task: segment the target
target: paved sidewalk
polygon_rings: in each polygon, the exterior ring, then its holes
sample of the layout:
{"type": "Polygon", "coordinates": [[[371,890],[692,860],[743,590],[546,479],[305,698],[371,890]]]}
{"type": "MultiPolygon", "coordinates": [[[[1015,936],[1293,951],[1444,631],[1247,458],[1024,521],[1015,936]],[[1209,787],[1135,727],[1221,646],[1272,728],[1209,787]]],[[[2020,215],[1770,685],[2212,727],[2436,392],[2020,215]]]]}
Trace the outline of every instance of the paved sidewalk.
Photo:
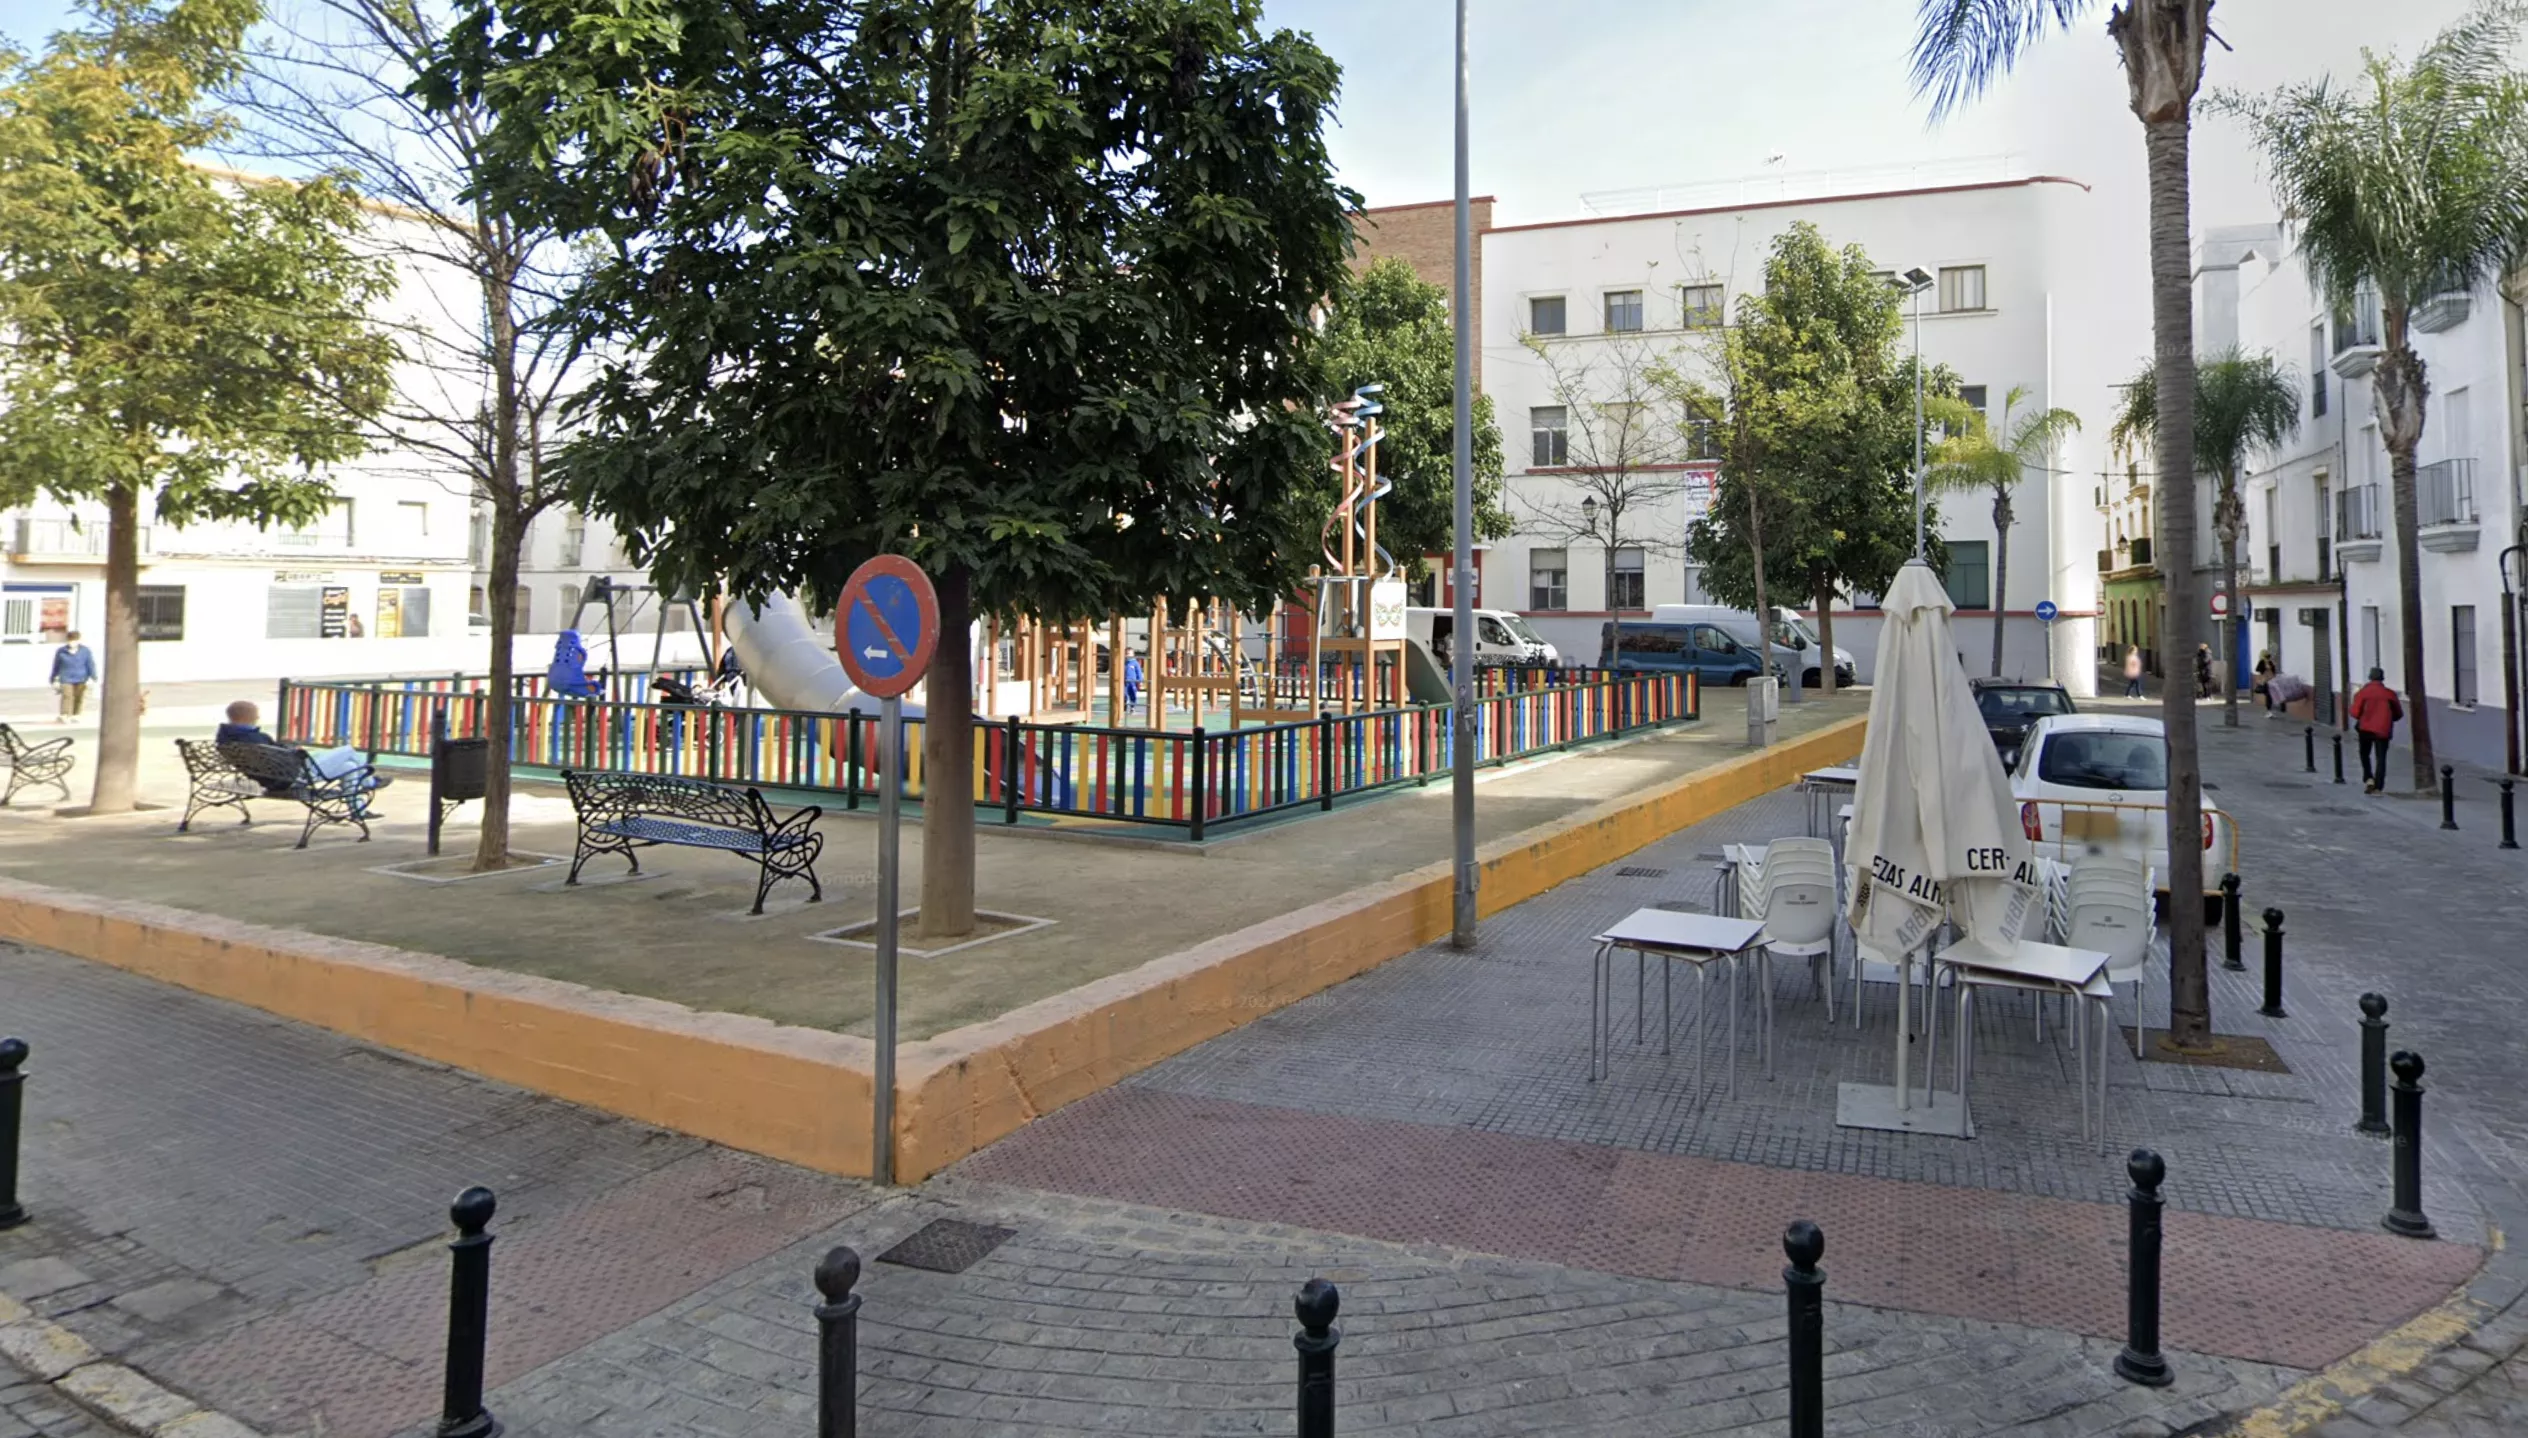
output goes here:
{"type": "Polygon", "coordinates": [[[38,1384],[6,1359],[0,1359],[0,1438],[105,1438],[110,1431],[74,1408],[47,1385],[38,1384]]]}

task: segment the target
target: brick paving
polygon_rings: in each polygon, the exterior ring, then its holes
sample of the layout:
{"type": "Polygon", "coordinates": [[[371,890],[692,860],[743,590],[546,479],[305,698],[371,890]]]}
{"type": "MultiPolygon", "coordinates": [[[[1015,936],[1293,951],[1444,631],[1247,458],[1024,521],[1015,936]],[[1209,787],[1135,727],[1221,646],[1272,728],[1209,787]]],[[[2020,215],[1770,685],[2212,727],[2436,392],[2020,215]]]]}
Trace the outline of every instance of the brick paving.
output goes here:
{"type": "Polygon", "coordinates": [[[49,1387],[34,1382],[5,1358],[0,1358],[0,1438],[105,1438],[109,1431],[68,1403],[49,1387]]]}

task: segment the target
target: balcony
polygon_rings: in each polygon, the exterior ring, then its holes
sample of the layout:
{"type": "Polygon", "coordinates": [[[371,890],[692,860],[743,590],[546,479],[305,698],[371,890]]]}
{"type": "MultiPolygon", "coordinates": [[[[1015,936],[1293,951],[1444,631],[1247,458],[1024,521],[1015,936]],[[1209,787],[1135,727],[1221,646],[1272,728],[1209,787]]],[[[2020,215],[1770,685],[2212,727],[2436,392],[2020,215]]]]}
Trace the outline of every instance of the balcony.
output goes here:
{"type": "Polygon", "coordinates": [[[2451,291],[2435,295],[2417,304],[2412,313],[2412,325],[2416,330],[2427,333],[2445,332],[2464,322],[2471,311],[2471,296],[2464,291],[2451,291]]]}
{"type": "MultiPolygon", "coordinates": [[[[8,558],[16,563],[103,566],[107,551],[107,523],[101,519],[90,522],[76,522],[66,519],[19,517],[9,532],[8,558]]],[[[147,563],[152,555],[152,528],[142,525],[136,534],[141,562],[147,563]]]]}
{"type": "Polygon", "coordinates": [[[2383,510],[2379,485],[2374,483],[2349,487],[2339,493],[2335,529],[2336,536],[2334,558],[2343,563],[2374,562],[2380,558],[2383,545],[2383,510]]]}
{"type": "Polygon", "coordinates": [[[2441,460],[2421,467],[2417,473],[2418,541],[2423,549],[2448,553],[2473,551],[2479,543],[2480,519],[2475,496],[2475,461],[2470,458],[2441,460]]]}
{"type": "Polygon", "coordinates": [[[2382,353],[2379,307],[2375,293],[2365,288],[2358,293],[2351,310],[2335,313],[2332,324],[2333,352],[2330,367],[2337,376],[2348,379],[2365,376],[2374,369],[2382,353]]]}

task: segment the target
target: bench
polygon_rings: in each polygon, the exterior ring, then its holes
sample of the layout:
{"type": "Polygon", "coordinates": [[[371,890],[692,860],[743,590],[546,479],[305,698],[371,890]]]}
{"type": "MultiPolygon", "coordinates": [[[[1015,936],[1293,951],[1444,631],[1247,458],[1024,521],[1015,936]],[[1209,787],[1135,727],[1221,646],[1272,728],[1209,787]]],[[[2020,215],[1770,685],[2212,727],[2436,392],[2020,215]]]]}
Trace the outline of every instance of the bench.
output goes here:
{"type": "Polygon", "coordinates": [[[653,775],[565,770],[563,775],[578,822],[577,845],[566,884],[575,885],[587,860],[601,853],[621,853],[638,873],[637,849],[660,844],[727,851],[749,857],[759,866],[759,882],[752,913],[761,915],[771,886],[784,879],[803,876],[811,885],[811,902],[821,902],[821,888],[812,869],[823,843],[813,827],[821,808],[808,806],[782,819],[753,787],[737,790],[697,780],[653,775]]]}
{"type": "Polygon", "coordinates": [[[253,823],[247,802],[269,796],[262,785],[244,774],[222,754],[211,740],[175,739],[191,788],[178,832],[189,832],[190,820],[211,807],[233,807],[241,814],[241,824],[253,823]]]}
{"type": "Polygon", "coordinates": [[[217,755],[260,791],[250,797],[294,801],[305,807],[307,819],[295,848],[306,849],[314,832],[330,824],[347,823],[360,829],[360,842],[369,842],[369,796],[393,781],[364,763],[329,779],[318,771],[313,756],[303,750],[285,746],[230,742],[216,745],[217,755]]]}
{"type": "Polygon", "coordinates": [[[73,761],[70,751],[71,739],[67,736],[40,743],[30,743],[8,725],[0,723],[0,764],[8,768],[8,778],[4,794],[0,794],[0,807],[11,803],[22,788],[37,785],[49,785],[59,791],[66,802],[70,797],[65,777],[73,761]]]}

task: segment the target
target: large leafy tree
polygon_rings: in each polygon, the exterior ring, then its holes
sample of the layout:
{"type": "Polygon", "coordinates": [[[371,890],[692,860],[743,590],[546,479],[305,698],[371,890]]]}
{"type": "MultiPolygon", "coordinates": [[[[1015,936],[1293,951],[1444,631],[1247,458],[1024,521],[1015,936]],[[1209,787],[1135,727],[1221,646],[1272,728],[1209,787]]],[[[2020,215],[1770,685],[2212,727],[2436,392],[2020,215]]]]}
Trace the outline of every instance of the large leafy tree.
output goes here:
{"type": "MultiPolygon", "coordinates": [[[[1384,383],[1379,467],[1395,486],[1378,507],[1380,542],[1416,572],[1422,568],[1422,555],[1448,552],[1453,544],[1454,342],[1446,290],[1418,279],[1408,262],[1390,255],[1374,262],[1339,292],[1323,334],[1323,361],[1329,402],[1348,396],[1364,384],[1384,383]]],[[[1472,446],[1475,540],[1503,539],[1516,527],[1502,507],[1503,453],[1493,399],[1479,392],[1474,399],[1472,446]]],[[[1329,508],[1338,498],[1330,481],[1325,491],[1329,508]]]]}
{"type": "Polygon", "coordinates": [[[565,455],[574,495],[628,528],[662,583],[756,595],[795,588],[828,605],[855,564],[878,550],[907,553],[936,579],[943,631],[928,683],[922,931],[938,936],[973,927],[973,832],[970,619],[986,611],[1063,618],[1145,610],[1159,596],[1263,602],[1295,580],[1314,536],[1326,448],[1310,311],[1341,284],[1355,196],[1336,184],[1321,134],[1339,72],[1304,36],[1263,30],[1258,0],[1086,0],[1018,6],[967,0],[494,0],[467,13],[428,83],[434,105],[485,104],[494,195],[602,251],[572,306],[577,332],[605,354],[576,412],[586,431],[565,455]]]}
{"type": "Polygon", "coordinates": [[[7,57],[0,85],[0,324],[11,340],[0,352],[0,501],[103,502],[107,517],[104,689],[91,809],[101,813],[134,808],[139,739],[138,532],[145,500],[161,523],[312,521],[333,499],[323,468],[362,452],[362,421],[382,404],[395,347],[361,316],[390,286],[386,268],[354,242],[361,217],[349,189],[329,178],[294,185],[217,179],[187,158],[228,134],[229,122],[204,96],[236,71],[254,0],[94,0],[82,26],[56,35],[41,57],[7,57]]]}
{"type": "MultiPolygon", "coordinates": [[[[1917,90],[1930,96],[1935,117],[1944,116],[1997,83],[2036,42],[2106,8],[2106,32],[2124,65],[2131,109],[2144,128],[2149,196],[2149,245],[2156,377],[2166,401],[2156,439],[2159,474],[2192,475],[2194,368],[2189,167],[2192,110],[2203,80],[2213,0],[2127,0],[2107,7],[2101,0],[1918,0],[1919,27],[1911,61],[1917,90]]],[[[2202,892],[2201,772],[2193,702],[2184,685],[2169,685],[2162,701],[2170,764],[2167,807],[2172,970],[2170,1044],[2182,1050],[2212,1047],[2203,913],[2192,897],[2202,892]]],[[[2192,555],[2196,535],[2192,497],[2183,486],[2161,486],[2158,529],[2161,545],[2173,555],[2192,555]]],[[[2200,581],[2189,564],[2168,565],[2165,586],[2172,614],[2201,613],[2200,581]]]]}
{"type": "Polygon", "coordinates": [[[2010,529],[2015,521],[2014,493],[2030,472],[2051,473],[2053,458],[2062,442],[2081,427],[2077,414],[2062,408],[2027,408],[2028,392],[2024,385],[2009,389],[1998,429],[1982,414],[1969,409],[1964,427],[1944,438],[1925,476],[1926,485],[1950,493],[1990,495],[1996,537],[1991,674],[1999,677],[2003,664],[2010,529]]]}
{"type": "MultiPolygon", "coordinates": [[[[2298,380],[2267,351],[2250,354],[2233,349],[2198,363],[2194,413],[2196,461],[2214,482],[2213,523],[2232,606],[2224,655],[2237,654],[2248,618],[2236,598],[2241,592],[2237,550],[2244,526],[2244,507],[2238,483],[2251,456],[2277,448],[2298,431],[2302,399],[2298,380]]],[[[2151,442],[2156,432],[2158,407],[2155,372],[2147,365],[2121,387],[2122,398],[2109,436],[2118,452],[2130,453],[2151,442]]],[[[2230,728],[2238,725],[2237,683],[2227,684],[2224,723],[2230,728]]]]}
{"type": "Polygon", "coordinates": [[[2372,377],[2372,405],[2389,458],[2396,533],[2403,663],[2417,789],[2437,785],[2427,692],[2416,457],[2427,418],[2428,374],[2413,346],[2413,309],[2435,295],[2467,292],[2508,267],[2528,237],[2528,83],[2509,68],[2520,28],[2521,6],[2506,2],[2481,5],[2442,33],[2409,63],[2370,53],[2355,84],[2318,79],[2249,99],[2222,98],[2246,116],[2259,142],[2279,202],[2295,223],[2298,245],[2320,289],[2340,309],[2350,308],[2365,286],[2377,296],[2383,351],[2372,377]]]}

